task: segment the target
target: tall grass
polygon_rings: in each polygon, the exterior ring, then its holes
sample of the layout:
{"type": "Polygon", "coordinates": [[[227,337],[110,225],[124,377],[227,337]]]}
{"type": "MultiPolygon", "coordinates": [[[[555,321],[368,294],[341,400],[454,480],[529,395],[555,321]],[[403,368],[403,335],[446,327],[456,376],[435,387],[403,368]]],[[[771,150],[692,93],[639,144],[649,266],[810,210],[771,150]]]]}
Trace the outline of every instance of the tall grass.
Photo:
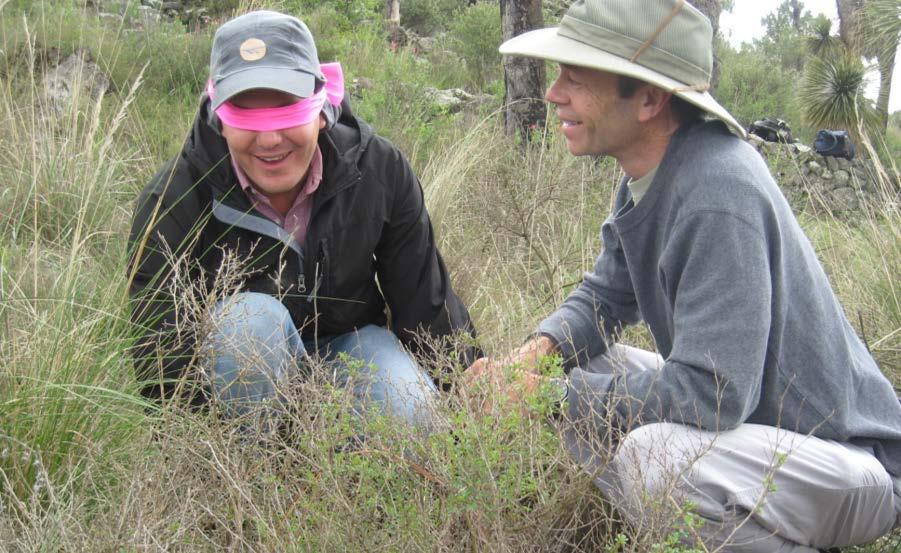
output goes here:
{"type": "MultiPolygon", "coordinates": [[[[121,272],[125,251],[120,229],[127,216],[125,190],[133,190],[133,154],[116,142],[136,88],[124,92],[110,116],[103,116],[102,98],[79,97],[60,115],[39,99],[40,84],[32,80],[25,83],[4,82],[0,90],[0,124],[5,130],[0,149],[0,261],[0,402],[3,406],[0,430],[0,479],[8,515],[24,530],[36,521],[48,522],[39,514],[50,505],[66,505],[85,494],[90,482],[102,482],[113,476],[103,470],[123,455],[144,424],[141,402],[135,398],[126,349],[130,332],[121,272]]],[[[36,55],[26,22],[26,65],[33,69],[36,55]]]]}

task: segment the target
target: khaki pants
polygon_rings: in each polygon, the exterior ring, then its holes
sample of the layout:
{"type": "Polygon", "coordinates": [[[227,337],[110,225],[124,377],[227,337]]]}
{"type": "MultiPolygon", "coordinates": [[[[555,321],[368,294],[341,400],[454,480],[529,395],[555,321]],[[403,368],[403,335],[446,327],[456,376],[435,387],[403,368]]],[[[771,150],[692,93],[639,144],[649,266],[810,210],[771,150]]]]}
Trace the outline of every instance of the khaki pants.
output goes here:
{"type": "MultiPolygon", "coordinates": [[[[579,461],[596,475],[595,483],[635,527],[651,529],[660,520],[671,526],[673,521],[685,520],[685,505],[703,522],[687,530],[713,550],[756,553],[793,552],[816,552],[816,548],[837,547],[874,541],[901,523],[901,478],[893,480],[868,449],[763,425],[744,424],[730,431],[710,432],[677,423],[655,423],[636,428],[623,438],[612,458],[602,464],[573,430],[564,433],[565,442],[579,461]]],[[[658,355],[626,346],[615,346],[608,354],[592,360],[586,370],[593,372],[616,372],[657,368],[664,362],[658,355]]]]}

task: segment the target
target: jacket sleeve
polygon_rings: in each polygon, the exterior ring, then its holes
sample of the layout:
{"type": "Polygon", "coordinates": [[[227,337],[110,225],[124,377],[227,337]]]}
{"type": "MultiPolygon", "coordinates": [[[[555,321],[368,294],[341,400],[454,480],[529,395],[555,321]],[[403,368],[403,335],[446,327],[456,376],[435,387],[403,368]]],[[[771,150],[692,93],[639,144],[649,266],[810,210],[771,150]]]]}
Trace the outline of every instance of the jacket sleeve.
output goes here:
{"type": "Polygon", "coordinates": [[[714,211],[705,211],[688,215],[676,225],[659,263],[666,276],[667,295],[673,312],[673,348],[661,369],[614,375],[589,373],[578,369],[572,371],[570,381],[572,396],[569,414],[575,419],[590,419],[599,430],[611,424],[615,427],[626,428],[661,421],[679,422],[708,430],[732,429],[746,420],[758,406],[771,322],[771,284],[769,252],[765,240],[757,228],[733,215],[714,211]]]}
{"type": "MultiPolygon", "coordinates": [[[[612,214],[603,225],[601,230],[602,252],[597,259],[593,270],[585,274],[582,282],[555,311],[539,324],[538,333],[549,337],[556,345],[567,364],[585,364],[591,358],[604,353],[615,342],[620,331],[625,325],[638,323],[641,319],[626,261],[619,239],[611,223],[612,214]]],[[[623,202],[628,201],[627,186],[622,182],[614,213],[623,202]]]]}
{"type": "Polygon", "coordinates": [[[376,267],[380,286],[390,310],[393,330],[405,345],[417,353],[451,353],[447,339],[457,332],[463,332],[474,338],[458,354],[459,360],[467,366],[482,354],[475,344],[475,330],[466,307],[453,290],[448,272],[436,245],[434,233],[425,204],[421,185],[405,158],[394,147],[386,149],[383,162],[385,183],[389,190],[389,220],[384,222],[381,237],[376,248],[376,267]],[[416,337],[426,333],[436,344],[426,344],[416,337]],[[435,345],[439,346],[440,352],[430,351],[435,345]]]}
{"type": "Polygon", "coordinates": [[[193,275],[189,259],[199,233],[198,228],[199,222],[197,200],[192,193],[177,194],[174,183],[180,179],[173,162],[166,165],[138,197],[129,238],[130,261],[129,265],[131,313],[136,339],[132,352],[136,375],[144,396],[158,400],[171,396],[178,390],[194,404],[202,400],[182,378],[194,354],[193,334],[176,305],[176,299],[173,292],[178,282],[193,282],[197,275],[193,275]]]}

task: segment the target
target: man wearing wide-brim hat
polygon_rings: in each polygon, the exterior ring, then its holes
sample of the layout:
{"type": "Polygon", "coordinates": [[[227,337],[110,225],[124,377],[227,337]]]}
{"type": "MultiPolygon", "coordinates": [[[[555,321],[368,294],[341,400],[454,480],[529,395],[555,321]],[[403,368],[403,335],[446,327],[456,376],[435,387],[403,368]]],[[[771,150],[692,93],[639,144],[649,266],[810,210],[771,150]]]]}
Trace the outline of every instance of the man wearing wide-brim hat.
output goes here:
{"type": "Polygon", "coordinates": [[[486,384],[505,401],[519,401],[523,390],[555,389],[565,444],[627,520],[644,529],[662,528],[663,536],[690,510],[699,522],[682,535],[728,551],[805,552],[871,541],[891,531],[901,517],[901,407],[892,387],[850,325],[811,246],[760,156],[743,139],[743,128],[709,93],[712,32],[709,20],[682,0],[577,0],[556,28],[533,31],[503,43],[500,52],[559,62],[559,76],[545,94],[555,107],[567,146],[574,155],[613,156],[626,173],[601,232],[603,249],[593,269],[559,308],[539,324],[535,337],[503,360],[480,359],[467,372],[470,391],[486,384]],[[623,326],[645,322],[656,344],[657,354],[615,343],[623,326]],[[566,378],[555,380],[538,375],[538,358],[559,353],[569,370],[566,378]],[[502,371],[516,371],[515,386],[502,371]]]}

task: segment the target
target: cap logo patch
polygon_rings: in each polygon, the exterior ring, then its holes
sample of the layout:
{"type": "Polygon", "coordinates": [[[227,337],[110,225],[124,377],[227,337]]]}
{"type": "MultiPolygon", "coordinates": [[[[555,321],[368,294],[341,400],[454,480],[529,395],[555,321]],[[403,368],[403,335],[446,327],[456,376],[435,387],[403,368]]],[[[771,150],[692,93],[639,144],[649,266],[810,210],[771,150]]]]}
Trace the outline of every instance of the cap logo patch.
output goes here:
{"type": "Polygon", "coordinates": [[[240,46],[240,55],[243,60],[248,61],[256,61],[263,58],[266,53],[266,44],[261,40],[254,37],[243,42],[240,46]]]}

